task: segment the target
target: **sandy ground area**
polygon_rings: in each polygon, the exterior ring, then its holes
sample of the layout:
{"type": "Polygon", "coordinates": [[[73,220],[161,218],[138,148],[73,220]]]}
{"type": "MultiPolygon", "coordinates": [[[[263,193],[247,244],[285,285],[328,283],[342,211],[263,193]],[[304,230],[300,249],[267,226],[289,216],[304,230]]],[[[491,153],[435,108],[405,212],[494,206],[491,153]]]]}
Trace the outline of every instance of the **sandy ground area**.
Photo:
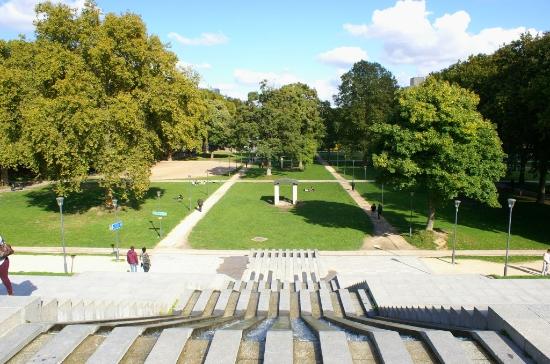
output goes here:
{"type": "MultiPolygon", "coordinates": [[[[419,258],[427,266],[428,266],[434,274],[479,274],[488,275],[492,274],[499,275],[503,275],[504,264],[478,260],[462,259],[457,260],[457,264],[453,265],[451,263],[451,258],[419,258]]],[[[538,275],[541,273],[542,265],[542,257],[541,262],[533,261],[521,263],[513,263],[508,265],[508,275],[538,275]]]]}
{"type": "MultiPolygon", "coordinates": [[[[205,161],[162,161],[157,163],[151,170],[151,181],[174,180],[191,178],[205,177],[207,169],[210,176],[214,176],[227,174],[230,168],[227,160],[209,160],[205,161]]],[[[231,164],[231,170],[235,169],[235,164],[232,159],[231,164]]]]}

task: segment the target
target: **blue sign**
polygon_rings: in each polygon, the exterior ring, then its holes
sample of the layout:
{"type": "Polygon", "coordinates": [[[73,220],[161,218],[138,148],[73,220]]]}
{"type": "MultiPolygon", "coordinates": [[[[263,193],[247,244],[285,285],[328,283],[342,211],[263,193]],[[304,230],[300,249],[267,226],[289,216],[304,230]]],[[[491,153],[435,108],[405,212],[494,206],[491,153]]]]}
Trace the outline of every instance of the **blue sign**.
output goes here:
{"type": "Polygon", "coordinates": [[[167,212],[161,211],[154,211],[151,213],[155,216],[161,217],[165,217],[167,216],[167,212]]]}
{"type": "Polygon", "coordinates": [[[123,225],[122,221],[118,221],[110,225],[110,229],[111,231],[115,231],[121,229],[121,228],[123,225]]]}

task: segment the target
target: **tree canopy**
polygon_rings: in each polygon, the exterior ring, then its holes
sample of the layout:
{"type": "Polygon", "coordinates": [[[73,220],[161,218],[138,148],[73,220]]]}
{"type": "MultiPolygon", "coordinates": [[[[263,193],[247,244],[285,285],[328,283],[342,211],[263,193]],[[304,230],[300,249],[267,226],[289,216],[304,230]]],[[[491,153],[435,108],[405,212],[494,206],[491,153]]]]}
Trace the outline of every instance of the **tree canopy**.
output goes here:
{"type": "Polygon", "coordinates": [[[504,175],[505,167],[503,163],[504,154],[501,147],[501,142],[493,125],[482,117],[476,109],[480,98],[472,92],[447,82],[430,78],[421,85],[405,89],[399,92],[399,116],[392,121],[377,123],[372,128],[373,135],[380,141],[377,152],[373,156],[374,165],[381,170],[383,180],[401,190],[423,190],[428,192],[429,206],[427,229],[432,230],[434,225],[436,206],[443,201],[455,198],[461,195],[484,202],[492,206],[498,206],[498,195],[494,182],[504,175]]]}

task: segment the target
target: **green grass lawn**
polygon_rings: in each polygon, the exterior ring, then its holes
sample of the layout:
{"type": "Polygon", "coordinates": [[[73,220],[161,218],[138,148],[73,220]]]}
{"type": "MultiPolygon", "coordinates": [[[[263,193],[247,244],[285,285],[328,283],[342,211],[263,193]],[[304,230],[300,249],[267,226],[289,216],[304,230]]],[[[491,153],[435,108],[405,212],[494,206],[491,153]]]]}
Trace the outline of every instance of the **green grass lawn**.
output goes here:
{"type": "Polygon", "coordinates": [[[340,174],[340,175],[348,180],[362,180],[366,179],[369,180],[373,180],[377,178],[378,174],[377,170],[371,167],[367,167],[365,170],[363,167],[358,167],[352,168],[351,166],[347,167],[342,167],[332,166],[335,168],[336,172],[340,174]]]}
{"type": "MultiPolygon", "coordinates": [[[[457,260],[479,260],[488,262],[501,263],[505,262],[505,256],[465,256],[461,255],[456,257],[457,260]]],[[[542,256],[508,256],[508,263],[523,263],[537,261],[542,261],[542,256]]],[[[452,257],[447,257],[450,258],[452,257]]]]}
{"type": "MultiPolygon", "coordinates": [[[[196,205],[196,199],[206,199],[206,185],[193,185],[184,182],[180,183],[153,183],[142,204],[135,201],[122,204],[117,217],[124,223],[119,233],[121,247],[126,248],[130,245],[152,247],[159,242],[159,219],[151,215],[153,210],[166,211],[169,215],[162,220],[163,235],[170,231],[179,221],[189,213],[189,191],[191,191],[193,209],[196,205]],[[184,201],[179,201],[175,198],[181,193],[184,197],[184,201]],[[157,191],[161,191],[161,197],[157,200],[157,191]]],[[[11,243],[17,252],[17,246],[57,246],[61,245],[60,232],[60,216],[54,193],[49,187],[35,190],[0,193],[0,234],[11,243]]],[[[115,233],[109,230],[109,225],[115,221],[115,214],[101,207],[103,199],[103,191],[94,183],[86,183],[82,192],[70,195],[65,198],[64,211],[65,239],[67,246],[84,247],[109,247],[115,243],[115,233]]],[[[208,190],[210,194],[219,187],[219,183],[208,183],[208,190]]]]}
{"type": "Polygon", "coordinates": [[[291,170],[287,169],[282,170],[275,165],[272,169],[272,176],[266,176],[266,168],[258,168],[251,165],[244,178],[249,179],[262,179],[273,180],[281,178],[289,178],[301,180],[333,180],[334,178],[326,169],[323,165],[322,165],[316,163],[305,166],[307,167],[302,171],[295,169],[291,170]]]}
{"type": "MultiPolygon", "coordinates": [[[[507,232],[508,216],[508,207],[491,208],[473,201],[464,199],[459,209],[457,233],[457,249],[505,249],[507,232]]],[[[550,248],[550,206],[536,204],[532,199],[517,197],[517,201],[513,210],[512,231],[510,249],[545,249],[550,248]]],[[[389,190],[386,185],[384,193],[384,216],[408,239],[410,204],[410,192],[396,192],[389,190]]],[[[453,201],[449,201],[436,209],[436,227],[449,233],[449,246],[451,241],[455,215],[455,210],[453,201]]],[[[425,193],[415,192],[413,198],[413,216],[412,221],[413,231],[424,230],[427,217],[427,201],[425,193]]],[[[373,183],[357,183],[356,189],[370,202],[379,203],[381,199],[381,187],[373,183]]]]}
{"type": "MultiPolygon", "coordinates": [[[[193,230],[190,237],[191,244],[194,248],[209,249],[291,248],[314,248],[326,250],[350,250],[360,248],[364,237],[372,231],[372,226],[367,216],[351,199],[339,184],[325,183],[312,184],[315,192],[304,192],[301,184],[298,195],[299,204],[296,208],[286,209],[275,207],[272,203],[274,187],[270,184],[258,184],[238,183],[233,186],[222,199],[193,230]],[[264,242],[257,242],[250,240],[255,237],[264,237],[269,239],[264,242]]],[[[291,194],[291,186],[281,186],[281,195],[289,198],[291,194]]]]}

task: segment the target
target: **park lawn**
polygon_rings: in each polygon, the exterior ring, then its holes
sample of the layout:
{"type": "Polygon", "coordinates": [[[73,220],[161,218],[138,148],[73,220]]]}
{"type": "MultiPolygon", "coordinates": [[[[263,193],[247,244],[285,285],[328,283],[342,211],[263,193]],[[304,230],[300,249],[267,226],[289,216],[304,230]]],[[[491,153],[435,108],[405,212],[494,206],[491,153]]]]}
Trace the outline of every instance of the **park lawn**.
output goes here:
{"type": "MultiPolygon", "coordinates": [[[[494,208],[463,198],[458,212],[457,239],[457,249],[505,249],[509,214],[507,207],[494,208]]],[[[516,196],[517,201],[513,210],[510,249],[550,249],[550,205],[540,205],[535,203],[533,199],[525,198],[516,196]]],[[[410,204],[410,192],[391,191],[386,185],[384,192],[384,216],[408,239],[410,204]]],[[[448,201],[445,205],[438,207],[436,213],[435,229],[440,229],[448,233],[448,246],[451,245],[455,214],[454,201],[448,201]]],[[[412,223],[413,231],[420,231],[424,229],[427,219],[427,198],[425,193],[416,191],[412,199],[413,213],[412,223]]],[[[367,201],[378,204],[381,200],[381,189],[378,184],[368,183],[357,183],[356,188],[367,201]]]]}
{"type": "MultiPolygon", "coordinates": [[[[500,263],[505,263],[505,256],[475,256],[461,255],[456,257],[457,260],[477,260],[489,262],[500,263]]],[[[524,263],[536,261],[542,261],[542,256],[508,256],[508,263],[524,263]]],[[[447,257],[450,258],[452,257],[447,257]]]]}
{"type": "MultiPolygon", "coordinates": [[[[227,193],[208,213],[193,230],[190,236],[190,243],[193,248],[204,249],[261,249],[265,248],[280,249],[305,248],[327,250],[359,250],[366,235],[372,233],[372,226],[366,214],[353,201],[339,184],[327,183],[313,183],[314,192],[304,192],[300,185],[298,196],[299,203],[297,207],[285,209],[272,205],[273,185],[264,183],[236,183],[227,193]],[[263,237],[269,240],[262,242],[251,241],[255,237],[263,237]]],[[[291,194],[291,187],[285,184],[281,189],[281,196],[289,198],[291,194]]]]}
{"type": "Polygon", "coordinates": [[[283,178],[288,178],[302,180],[334,180],[334,178],[326,169],[323,165],[316,163],[310,164],[305,167],[304,172],[296,169],[292,170],[286,169],[282,170],[274,165],[272,169],[272,176],[266,176],[266,168],[259,168],[252,166],[248,169],[244,178],[247,179],[252,179],[273,180],[283,178]]]}
{"type": "Polygon", "coordinates": [[[379,173],[378,171],[371,167],[363,168],[362,166],[353,168],[352,166],[348,166],[344,167],[343,166],[337,167],[335,164],[333,167],[341,176],[350,181],[353,180],[374,180],[378,177],[379,173]]]}
{"type": "MultiPolygon", "coordinates": [[[[162,220],[163,237],[189,213],[189,191],[191,191],[193,209],[196,205],[196,199],[206,199],[206,185],[194,185],[184,182],[165,183],[151,183],[151,187],[142,203],[133,202],[129,203],[119,202],[121,206],[118,213],[118,219],[124,223],[120,233],[120,247],[127,249],[130,245],[152,247],[159,243],[159,220],[151,215],[153,210],[166,211],[169,215],[162,220]],[[185,197],[184,202],[180,202],[176,198],[180,193],[185,197]],[[161,191],[161,197],[157,200],[157,191],[161,191]]],[[[0,234],[17,250],[17,246],[60,246],[60,215],[53,191],[49,187],[39,189],[0,193],[0,234]]],[[[67,246],[80,247],[109,247],[115,243],[115,233],[109,230],[109,225],[115,222],[115,213],[102,209],[103,192],[96,183],[85,183],[82,192],[69,195],[65,199],[64,210],[65,240],[67,246]]],[[[219,187],[220,183],[208,183],[208,190],[210,194],[219,187]]]]}

